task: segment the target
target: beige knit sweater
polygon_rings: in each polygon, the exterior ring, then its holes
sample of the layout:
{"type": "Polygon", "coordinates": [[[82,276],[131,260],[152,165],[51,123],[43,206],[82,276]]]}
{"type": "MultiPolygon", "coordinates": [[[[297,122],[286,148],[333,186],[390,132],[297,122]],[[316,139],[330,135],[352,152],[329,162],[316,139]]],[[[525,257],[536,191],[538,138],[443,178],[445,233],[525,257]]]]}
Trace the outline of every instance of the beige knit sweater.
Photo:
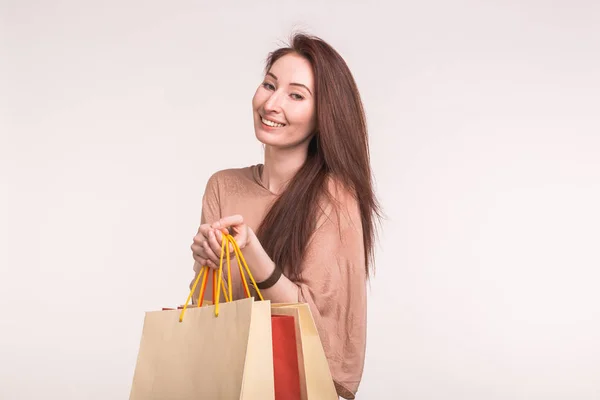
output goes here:
{"type": "MultiPolygon", "coordinates": [[[[363,371],[366,337],[366,279],[364,250],[361,221],[358,204],[355,198],[345,191],[337,189],[330,183],[330,188],[336,200],[336,204],[324,203],[322,212],[318,219],[316,229],[308,245],[301,269],[302,278],[294,283],[298,284],[300,301],[309,304],[321,338],[338,394],[346,399],[353,399],[359,385],[363,371]]],[[[203,198],[201,223],[211,223],[223,217],[238,214],[242,215],[246,224],[256,232],[264,217],[277,196],[262,185],[260,177],[262,165],[255,165],[247,168],[218,171],[209,179],[203,198]]],[[[232,264],[232,285],[235,299],[243,298],[244,294],[237,266],[232,264]]]]}

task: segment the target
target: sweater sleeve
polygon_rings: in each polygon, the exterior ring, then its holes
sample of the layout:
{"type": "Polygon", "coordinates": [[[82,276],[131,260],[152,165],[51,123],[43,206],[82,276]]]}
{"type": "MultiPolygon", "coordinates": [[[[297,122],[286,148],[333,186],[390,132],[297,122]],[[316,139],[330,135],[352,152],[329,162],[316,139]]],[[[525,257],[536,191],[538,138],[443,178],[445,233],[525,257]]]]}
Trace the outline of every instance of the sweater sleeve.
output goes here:
{"type": "MultiPolygon", "coordinates": [[[[202,208],[200,224],[211,223],[222,218],[220,210],[220,203],[219,182],[218,173],[216,173],[211,176],[207,182],[204,194],[202,200],[202,208]]],[[[195,273],[189,287],[191,289],[200,271],[201,266],[194,260],[193,269],[195,273]]],[[[205,298],[212,298],[212,285],[207,285],[205,296],[205,298]]],[[[199,290],[199,284],[193,296],[193,301],[195,305],[199,290]]]]}
{"type": "Polygon", "coordinates": [[[299,287],[299,300],[309,304],[327,357],[338,395],[348,399],[354,399],[363,371],[366,341],[366,285],[367,277],[364,251],[363,234],[358,203],[350,194],[337,192],[335,197],[336,203],[325,208],[317,223],[316,229],[307,248],[303,262],[301,278],[296,283],[299,287]]]}

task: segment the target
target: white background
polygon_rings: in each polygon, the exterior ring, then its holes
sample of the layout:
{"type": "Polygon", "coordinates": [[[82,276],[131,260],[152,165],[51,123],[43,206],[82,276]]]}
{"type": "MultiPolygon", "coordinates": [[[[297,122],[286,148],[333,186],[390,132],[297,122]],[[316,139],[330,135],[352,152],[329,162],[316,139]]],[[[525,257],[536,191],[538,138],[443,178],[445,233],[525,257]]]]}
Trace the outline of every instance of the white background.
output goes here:
{"type": "Polygon", "coordinates": [[[593,1],[400,1],[382,5],[345,1],[251,1],[234,3],[199,1],[61,1],[1,0],[0,30],[0,399],[127,399],[135,364],[145,311],[183,303],[193,271],[189,246],[198,226],[205,180],[216,170],[262,162],[262,147],[254,137],[250,99],[261,81],[264,58],[298,28],[322,37],[343,54],[355,76],[367,110],[377,191],[387,216],[383,222],[377,254],[377,273],[370,283],[367,360],[358,399],[600,399],[600,3],[593,1]]]}

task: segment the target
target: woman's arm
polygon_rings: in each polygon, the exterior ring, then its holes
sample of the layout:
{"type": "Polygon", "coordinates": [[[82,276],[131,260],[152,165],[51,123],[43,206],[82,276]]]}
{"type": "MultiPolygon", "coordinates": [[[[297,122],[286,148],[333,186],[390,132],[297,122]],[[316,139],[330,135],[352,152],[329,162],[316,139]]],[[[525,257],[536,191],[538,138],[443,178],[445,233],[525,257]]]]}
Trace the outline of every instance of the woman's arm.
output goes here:
{"type": "MultiPolygon", "coordinates": [[[[246,247],[243,254],[249,266],[255,266],[253,273],[256,282],[263,282],[269,278],[274,272],[276,267],[274,263],[262,247],[253,232],[252,235],[253,237],[246,247]]],[[[297,285],[286,277],[282,273],[280,277],[274,285],[267,289],[262,289],[261,292],[265,298],[270,300],[274,303],[297,303],[299,300],[299,289],[297,285]]]]}
{"type": "Polygon", "coordinates": [[[297,284],[299,288],[299,301],[309,305],[317,326],[338,394],[347,399],[353,399],[360,383],[363,370],[366,346],[367,278],[362,227],[358,202],[347,192],[338,190],[333,192],[337,204],[326,208],[306,249],[302,267],[302,275],[297,284]]]}
{"type": "MultiPolygon", "coordinates": [[[[218,172],[211,176],[207,182],[205,190],[202,199],[201,221],[200,222],[201,226],[206,223],[215,221],[221,218],[219,188],[218,172]]],[[[189,288],[191,289],[201,269],[201,266],[199,262],[195,260],[193,265],[194,277],[190,283],[189,288]]],[[[212,299],[212,285],[207,285],[204,298],[207,299],[212,299]]],[[[200,289],[199,284],[192,298],[193,304],[196,304],[200,289]]]]}

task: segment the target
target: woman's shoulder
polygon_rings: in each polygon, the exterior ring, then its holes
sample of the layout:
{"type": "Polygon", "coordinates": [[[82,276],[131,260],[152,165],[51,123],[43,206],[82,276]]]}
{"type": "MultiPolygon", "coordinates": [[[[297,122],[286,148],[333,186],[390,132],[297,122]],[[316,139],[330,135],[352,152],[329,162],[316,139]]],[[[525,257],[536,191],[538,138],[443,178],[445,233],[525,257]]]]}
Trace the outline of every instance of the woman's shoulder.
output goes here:
{"type": "Polygon", "coordinates": [[[228,192],[232,191],[236,191],[256,185],[256,178],[257,170],[260,165],[252,165],[247,167],[223,169],[215,172],[209,177],[207,184],[207,190],[224,191],[228,192]]]}
{"type": "Polygon", "coordinates": [[[355,227],[360,224],[361,219],[359,201],[356,193],[353,189],[349,188],[339,179],[335,177],[329,176],[326,181],[325,186],[325,195],[320,202],[321,206],[321,214],[317,225],[319,226],[327,222],[332,222],[339,227],[346,227],[351,226],[355,227]]]}
{"type": "Polygon", "coordinates": [[[215,172],[211,175],[210,179],[215,180],[240,179],[238,178],[243,177],[252,177],[254,171],[259,165],[252,165],[247,167],[235,168],[231,168],[219,170],[215,172]]]}
{"type": "Polygon", "coordinates": [[[330,175],[326,180],[326,189],[328,197],[334,202],[339,205],[346,207],[356,204],[357,197],[355,191],[344,184],[340,179],[330,175]]]}

